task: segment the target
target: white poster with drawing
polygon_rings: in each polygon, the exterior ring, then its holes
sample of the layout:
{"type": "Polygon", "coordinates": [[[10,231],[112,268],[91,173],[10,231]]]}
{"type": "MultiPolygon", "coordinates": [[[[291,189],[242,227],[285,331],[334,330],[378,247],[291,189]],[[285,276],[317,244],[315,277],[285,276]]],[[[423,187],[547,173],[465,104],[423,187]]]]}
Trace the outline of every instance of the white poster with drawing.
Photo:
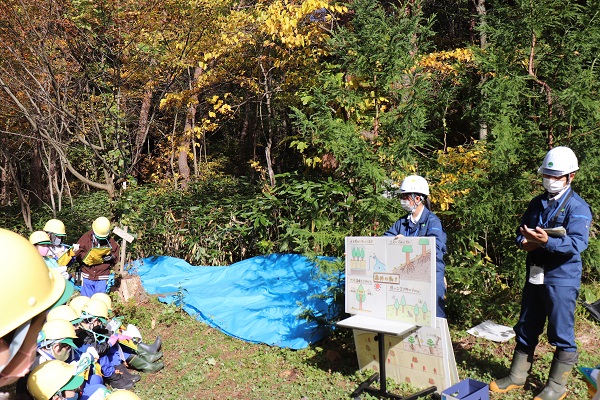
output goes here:
{"type": "Polygon", "coordinates": [[[436,327],[436,311],[435,280],[436,263],[435,252],[435,237],[345,237],[346,260],[345,264],[346,284],[346,294],[345,311],[350,314],[393,320],[415,325],[436,327]]]}

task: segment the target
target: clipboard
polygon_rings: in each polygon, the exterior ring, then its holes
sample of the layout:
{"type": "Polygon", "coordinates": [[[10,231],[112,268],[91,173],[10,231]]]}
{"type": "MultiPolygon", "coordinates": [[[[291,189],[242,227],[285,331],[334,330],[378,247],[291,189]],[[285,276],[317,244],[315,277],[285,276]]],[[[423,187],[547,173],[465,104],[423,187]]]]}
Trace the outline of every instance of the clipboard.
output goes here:
{"type": "Polygon", "coordinates": [[[72,248],[68,248],[58,259],[57,261],[58,265],[63,266],[68,266],[75,254],[72,248]]]}
{"type": "Polygon", "coordinates": [[[104,263],[103,258],[104,256],[109,255],[112,249],[109,247],[96,247],[98,248],[93,248],[89,250],[85,257],[83,257],[82,262],[86,265],[91,266],[100,264],[104,263]]]}

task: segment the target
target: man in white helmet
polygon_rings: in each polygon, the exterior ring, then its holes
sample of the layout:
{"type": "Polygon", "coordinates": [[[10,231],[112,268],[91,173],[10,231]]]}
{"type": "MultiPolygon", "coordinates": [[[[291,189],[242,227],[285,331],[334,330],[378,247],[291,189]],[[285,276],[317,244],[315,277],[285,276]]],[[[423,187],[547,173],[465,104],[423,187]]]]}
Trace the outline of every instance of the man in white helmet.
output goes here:
{"type": "Polygon", "coordinates": [[[110,235],[110,221],[105,217],[98,217],[92,224],[92,229],[81,236],[76,245],[78,249],[76,253],[76,257],[82,267],[81,268],[82,284],[81,295],[89,297],[96,293],[102,293],[106,292],[108,280],[112,269],[119,261],[120,246],[110,235]]]}
{"type": "Polygon", "coordinates": [[[428,197],[430,193],[428,184],[424,177],[416,175],[410,175],[405,178],[402,183],[400,188],[401,196],[401,206],[409,214],[396,221],[389,230],[384,233],[384,236],[406,236],[423,237],[428,236],[436,238],[436,291],[437,301],[436,316],[442,318],[446,318],[445,307],[445,294],[446,290],[445,281],[445,265],[443,257],[446,252],[446,234],[443,228],[440,220],[434,213],[430,211],[431,205],[428,197]]]}
{"type": "Polygon", "coordinates": [[[592,215],[590,206],[570,188],[578,168],[577,156],[567,147],[555,147],[547,153],[539,170],[545,192],[531,200],[517,231],[516,242],[519,247],[527,252],[526,264],[527,274],[522,296],[520,318],[514,328],[517,342],[509,376],[490,383],[490,390],[502,393],[523,387],[532,364],[535,349],[547,320],[547,335],[549,343],[556,347],[546,386],[534,399],[541,400],[565,399],[567,378],[578,357],[574,328],[574,315],[582,271],[581,253],[587,248],[592,215]]]}

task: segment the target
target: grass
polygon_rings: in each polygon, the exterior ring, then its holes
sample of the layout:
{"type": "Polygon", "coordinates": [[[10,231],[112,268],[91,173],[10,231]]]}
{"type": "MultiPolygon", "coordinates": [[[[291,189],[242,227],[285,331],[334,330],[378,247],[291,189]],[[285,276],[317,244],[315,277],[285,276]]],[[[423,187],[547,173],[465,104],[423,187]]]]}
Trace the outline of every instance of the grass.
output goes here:
{"type": "MultiPolygon", "coordinates": [[[[136,323],[144,335],[145,342],[152,342],[158,334],[163,338],[164,370],[154,374],[144,374],[134,389],[141,399],[150,400],[185,399],[347,399],[357,386],[371,375],[371,371],[359,372],[357,359],[352,336],[349,330],[340,330],[329,337],[306,349],[296,351],[245,342],[228,336],[196,320],[173,305],[165,305],[153,299],[147,303],[118,305],[117,312],[126,316],[126,321],[136,323]]],[[[486,382],[505,376],[509,368],[515,341],[496,343],[471,336],[464,331],[470,327],[451,327],[451,333],[460,379],[471,378],[486,382]]],[[[532,373],[524,389],[502,395],[490,393],[490,399],[514,400],[533,397],[543,388],[552,358],[553,348],[543,341],[538,348],[532,373]]],[[[590,367],[600,364],[600,355],[594,352],[598,349],[600,328],[582,315],[578,320],[576,332],[581,353],[579,364],[590,367]]],[[[575,368],[569,380],[567,399],[588,399],[587,387],[575,368]]],[[[388,391],[404,397],[419,390],[388,381],[388,391]]],[[[374,398],[365,394],[362,399],[374,398]]]]}

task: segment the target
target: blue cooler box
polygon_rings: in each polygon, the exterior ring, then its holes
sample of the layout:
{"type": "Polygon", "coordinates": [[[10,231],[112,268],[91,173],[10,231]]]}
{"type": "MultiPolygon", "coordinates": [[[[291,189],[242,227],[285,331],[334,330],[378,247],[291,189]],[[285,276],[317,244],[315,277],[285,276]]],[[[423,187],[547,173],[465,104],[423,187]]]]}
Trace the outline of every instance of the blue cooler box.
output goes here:
{"type": "Polygon", "coordinates": [[[448,388],[442,392],[442,400],[489,400],[489,385],[485,383],[472,379],[468,378],[448,388]]]}

